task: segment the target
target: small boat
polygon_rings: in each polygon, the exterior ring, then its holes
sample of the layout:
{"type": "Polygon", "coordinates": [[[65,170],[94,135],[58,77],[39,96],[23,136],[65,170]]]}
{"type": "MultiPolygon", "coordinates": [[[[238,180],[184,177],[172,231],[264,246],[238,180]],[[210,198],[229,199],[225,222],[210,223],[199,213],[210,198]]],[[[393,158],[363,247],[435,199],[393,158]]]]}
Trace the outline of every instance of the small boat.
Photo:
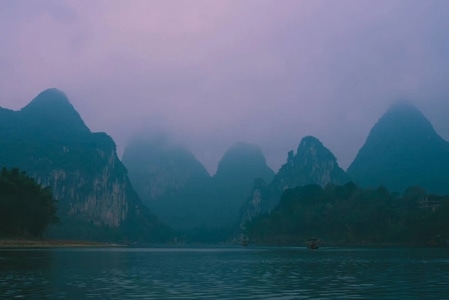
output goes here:
{"type": "Polygon", "coordinates": [[[312,238],[308,240],[308,249],[312,249],[315,250],[319,248],[318,243],[318,239],[314,238],[312,238]]]}
{"type": "Polygon", "coordinates": [[[245,247],[249,245],[249,238],[246,234],[242,234],[240,237],[240,242],[241,246],[245,246],[245,247]]]}

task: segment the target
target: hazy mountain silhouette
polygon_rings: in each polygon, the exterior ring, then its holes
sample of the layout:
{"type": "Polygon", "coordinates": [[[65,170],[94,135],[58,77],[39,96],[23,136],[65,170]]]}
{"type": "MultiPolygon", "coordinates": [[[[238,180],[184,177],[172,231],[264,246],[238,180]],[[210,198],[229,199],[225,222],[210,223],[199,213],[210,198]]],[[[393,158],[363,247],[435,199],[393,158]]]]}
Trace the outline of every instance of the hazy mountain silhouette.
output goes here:
{"type": "Polygon", "coordinates": [[[414,106],[406,102],[398,102],[390,107],[386,113],[382,116],[370,131],[365,143],[348,169],[348,173],[360,186],[372,187],[383,185],[392,191],[403,192],[408,186],[417,185],[436,193],[449,193],[449,143],[439,136],[424,115],[414,106]]]}
{"type": "Polygon", "coordinates": [[[127,168],[132,183],[143,202],[155,212],[163,221],[172,226],[185,229],[210,223],[211,205],[211,199],[207,197],[211,178],[204,167],[189,150],[181,146],[173,144],[163,135],[149,137],[141,137],[132,141],[126,148],[123,155],[123,162],[127,168]]]}
{"type": "Polygon", "coordinates": [[[64,226],[51,232],[55,236],[73,238],[102,239],[161,240],[169,236],[169,230],[156,219],[142,203],[140,199],[164,221],[179,229],[200,228],[214,228],[246,221],[261,213],[269,211],[278,204],[282,192],[287,189],[313,184],[317,184],[323,187],[330,184],[342,185],[350,181],[350,177],[358,184],[365,187],[375,187],[382,185],[393,191],[401,192],[409,186],[417,185],[436,193],[449,193],[449,143],[437,134],[430,123],[416,107],[405,102],[396,103],[382,116],[372,129],[365,143],[346,173],[340,168],[334,155],[316,137],[308,136],[302,139],[296,152],[290,151],[286,162],[276,174],[267,166],[264,155],[258,146],[245,143],[236,143],[226,151],[219,163],[216,174],[211,177],[203,166],[188,149],[172,143],[162,135],[151,138],[143,136],[128,145],[123,156],[124,167],[117,157],[115,144],[107,134],[91,132],[63,92],[55,89],[50,89],[41,93],[19,112],[0,107],[0,166],[17,167],[24,170],[41,184],[50,186],[59,202],[59,212],[64,226]]]}
{"type": "Polygon", "coordinates": [[[123,162],[128,168],[131,180],[137,191],[145,203],[165,222],[178,229],[206,228],[215,228],[227,225],[238,220],[238,212],[248,193],[255,178],[260,177],[270,181],[274,173],[266,164],[265,159],[259,147],[251,144],[237,143],[226,152],[220,162],[216,174],[211,178],[203,166],[190,151],[183,147],[171,143],[165,135],[136,139],[127,146],[123,156],[123,162]]]}
{"type": "Polygon", "coordinates": [[[237,222],[240,209],[251,190],[255,179],[259,178],[270,183],[275,173],[267,166],[265,158],[260,148],[256,145],[239,142],[231,146],[224,154],[218,165],[217,171],[213,178],[213,184],[214,192],[219,201],[222,205],[221,211],[217,217],[226,220],[231,220],[237,222]]]}

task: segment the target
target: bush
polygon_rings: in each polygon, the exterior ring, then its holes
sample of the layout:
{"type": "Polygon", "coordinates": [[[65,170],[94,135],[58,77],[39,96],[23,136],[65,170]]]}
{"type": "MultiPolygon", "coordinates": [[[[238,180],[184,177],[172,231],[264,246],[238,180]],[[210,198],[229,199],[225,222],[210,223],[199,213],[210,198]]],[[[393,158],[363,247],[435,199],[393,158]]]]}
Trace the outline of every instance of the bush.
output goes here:
{"type": "Polygon", "coordinates": [[[27,176],[25,172],[20,172],[16,167],[10,170],[3,168],[0,175],[0,235],[7,236],[41,236],[46,228],[51,223],[55,223],[59,220],[56,216],[56,202],[49,187],[42,187],[32,178],[27,176]]]}

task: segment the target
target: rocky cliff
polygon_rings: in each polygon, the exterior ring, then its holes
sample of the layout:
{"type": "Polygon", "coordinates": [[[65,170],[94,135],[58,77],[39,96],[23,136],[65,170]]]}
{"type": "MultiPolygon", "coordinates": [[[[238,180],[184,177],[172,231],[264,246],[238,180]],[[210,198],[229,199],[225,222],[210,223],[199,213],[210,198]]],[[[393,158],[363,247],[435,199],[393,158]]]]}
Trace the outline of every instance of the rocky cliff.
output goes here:
{"type": "Polygon", "coordinates": [[[278,204],[281,194],[285,189],[312,184],[318,184],[324,187],[329,183],[338,184],[345,184],[351,180],[344,170],[340,168],[334,155],[317,139],[311,136],[307,136],[302,139],[298,147],[296,154],[291,150],[288,154],[287,161],[280,169],[271,182],[267,183],[259,180],[255,182],[250,196],[242,208],[241,213],[241,224],[242,224],[263,212],[269,211],[278,204]]]}
{"type": "Polygon", "coordinates": [[[116,148],[112,139],[104,133],[92,133],[75,110],[64,93],[55,89],[50,89],[41,93],[20,111],[14,111],[2,109],[0,113],[0,166],[17,167],[36,179],[40,184],[51,187],[55,198],[58,200],[58,214],[61,218],[63,224],[49,231],[56,236],[67,238],[149,240],[159,240],[167,230],[141,203],[129,181],[126,170],[116,155],[116,148]]]}
{"type": "Polygon", "coordinates": [[[431,192],[449,194],[449,143],[438,135],[429,121],[416,107],[406,102],[398,102],[390,107],[372,128],[365,142],[347,171],[357,184],[367,187],[375,187],[382,185],[393,191],[402,192],[408,187],[414,185],[420,186],[431,192]]]}
{"type": "Polygon", "coordinates": [[[316,138],[311,136],[307,136],[302,139],[298,147],[296,155],[292,151],[288,153],[287,162],[283,165],[275,176],[272,183],[278,190],[282,191],[289,188],[311,184],[318,184],[324,187],[327,183],[342,184],[347,183],[350,179],[343,169],[340,168],[334,155],[316,138]]]}

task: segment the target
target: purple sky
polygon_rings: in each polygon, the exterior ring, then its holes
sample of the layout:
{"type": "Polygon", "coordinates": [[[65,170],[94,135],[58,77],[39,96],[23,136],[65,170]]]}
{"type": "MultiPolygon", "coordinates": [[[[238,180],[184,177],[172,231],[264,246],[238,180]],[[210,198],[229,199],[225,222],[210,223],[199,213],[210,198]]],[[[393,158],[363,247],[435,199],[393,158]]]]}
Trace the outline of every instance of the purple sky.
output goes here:
{"type": "Polygon", "coordinates": [[[334,153],[344,168],[348,166],[365,140],[371,127],[393,101],[405,98],[415,103],[432,122],[440,135],[449,140],[449,6],[448,0],[371,0],[310,1],[292,0],[189,0],[140,0],[51,0],[29,1],[1,0],[0,5],[0,106],[19,110],[41,91],[50,87],[56,87],[64,91],[92,131],[105,131],[113,137],[121,154],[129,138],[144,127],[152,131],[165,130],[190,148],[212,173],[225,150],[236,141],[246,141],[260,145],[270,166],[276,171],[286,159],[288,150],[296,149],[301,138],[307,135],[315,135],[334,153]]]}

